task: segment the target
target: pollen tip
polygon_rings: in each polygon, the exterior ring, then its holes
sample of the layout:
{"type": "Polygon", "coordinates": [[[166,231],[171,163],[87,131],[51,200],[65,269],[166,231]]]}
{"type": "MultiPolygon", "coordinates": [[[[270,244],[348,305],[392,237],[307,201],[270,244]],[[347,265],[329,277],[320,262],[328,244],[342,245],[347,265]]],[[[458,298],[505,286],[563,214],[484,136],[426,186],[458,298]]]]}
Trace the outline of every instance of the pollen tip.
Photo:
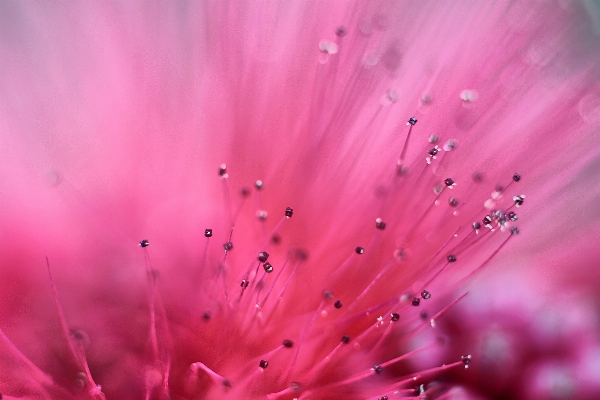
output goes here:
{"type": "Polygon", "coordinates": [[[225,178],[223,179],[228,178],[228,176],[226,164],[224,164],[224,163],[220,165],[219,168],[218,172],[220,177],[225,178]]]}
{"type": "Polygon", "coordinates": [[[143,248],[148,247],[150,243],[148,240],[144,239],[139,242],[139,245],[143,248]]]}
{"type": "Polygon", "coordinates": [[[285,215],[287,218],[291,218],[293,214],[293,209],[291,207],[287,207],[285,211],[285,215]]]}

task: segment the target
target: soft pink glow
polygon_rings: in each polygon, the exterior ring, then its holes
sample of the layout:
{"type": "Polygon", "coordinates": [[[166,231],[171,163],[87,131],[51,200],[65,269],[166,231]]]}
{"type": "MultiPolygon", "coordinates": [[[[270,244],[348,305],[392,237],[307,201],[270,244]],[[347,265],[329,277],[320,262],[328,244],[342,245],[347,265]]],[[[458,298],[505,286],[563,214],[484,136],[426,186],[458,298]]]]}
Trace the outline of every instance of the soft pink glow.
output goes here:
{"type": "MultiPolygon", "coordinates": [[[[597,46],[589,11],[570,1],[459,2],[211,2],[153,2],[37,4],[10,2],[0,4],[0,253],[0,276],[5,284],[0,294],[0,374],[0,390],[7,398],[164,399],[169,391],[183,399],[220,398],[379,398],[445,377],[456,381],[427,391],[428,396],[443,398],[494,396],[499,387],[474,384],[478,371],[477,347],[466,371],[454,344],[475,342],[489,330],[469,308],[481,291],[452,304],[467,291],[463,278],[491,269],[480,281],[493,282],[506,271],[518,287],[530,285],[543,297],[547,287],[570,294],[564,281],[581,290],[597,287],[597,228],[597,137],[600,125],[597,46]],[[518,219],[474,232],[470,225],[496,210],[517,212],[518,219]],[[65,320],[59,319],[44,266],[48,256],[65,320]],[[267,274],[255,257],[266,250],[274,272],[267,274]],[[77,335],[70,345],[62,333],[63,320],[77,335]],[[513,195],[527,194],[523,207],[514,207],[513,195]],[[455,322],[468,325],[468,333],[447,328],[455,322]],[[227,179],[217,176],[222,163],[227,164],[227,179]],[[224,254],[223,246],[230,238],[234,248],[224,254]],[[285,207],[293,207],[293,218],[284,218],[285,207]],[[510,228],[518,225],[522,234],[510,236],[510,228]],[[390,312],[400,312],[400,321],[390,321],[390,312]],[[373,373],[375,365],[386,365],[381,375],[373,373]],[[204,228],[214,229],[211,239],[204,238],[204,228]],[[386,224],[385,230],[375,228],[378,217],[386,224]],[[285,338],[295,341],[291,349],[281,343],[285,338]],[[137,246],[141,239],[149,239],[150,247],[137,246]],[[438,331],[450,340],[439,344],[438,331]],[[242,293],[241,279],[250,281],[242,293]],[[281,243],[270,241],[275,231],[281,243]],[[421,294],[419,306],[410,303],[421,294]],[[345,333],[351,342],[339,343],[345,333]]],[[[524,398],[542,398],[552,365],[546,363],[523,371],[535,385],[514,390],[524,398]]],[[[543,338],[524,320],[525,327],[501,326],[510,334],[529,328],[536,347],[543,338]]],[[[480,313],[488,317],[514,313],[513,303],[499,310],[489,306],[480,313]]],[[[593,371],[589,359],[575,357],[573,370],[593,371]]],[[[594,339],[577,351],[596,348],[598,323],[589,326],[594,339]]],[[[503,292],[481,283],[492,302],[503,292]]]]}

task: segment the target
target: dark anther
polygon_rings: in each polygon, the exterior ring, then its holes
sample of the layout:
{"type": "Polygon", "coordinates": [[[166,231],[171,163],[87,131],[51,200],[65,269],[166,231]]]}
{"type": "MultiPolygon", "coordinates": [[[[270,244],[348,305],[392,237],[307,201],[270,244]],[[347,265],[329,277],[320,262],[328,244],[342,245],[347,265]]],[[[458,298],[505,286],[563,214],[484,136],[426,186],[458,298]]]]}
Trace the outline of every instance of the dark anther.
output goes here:
{"type": "Polygon", "coordinates": [[[421,319],[426,320],[427,320],[428,316],[428,313],[425,311],[421,311],[420,315],[421,319]]]}
{"type": "Polygon", "coordinates": [[[279,244],[281,242],[281,238],[278,234],[274,234],[271,238],[271,242],[274,244],[279,244]]]}
{"type": "Polygon", "coordinates": [[[462,357],[461,355],[461,360],[465,366],[466,369],[468,366],[471,362],[471,355],[463,355],[462,357]]]}
{"type": "Polygon", "coordinates": [[[301,389],[301,385],[297,382],[291,382],[290,385],[290,389],[293,391],[299,391],[301,389]]]}
{"type": "Polygon", "coordinates": [[[479,183],[483,181],[483,174],[479,172],[476,172],[471,175],[472,179],[475,183],[479,183]]]}
{"type": "Polygon", "coordinates": [[[516,227],[512,227],[510,230],[512,235],[516,235],[519,234],[519,229],[516,227]]]}
{"type": "Polygon", "coordinates": [[[448,201],[449,205],[453,207],[457,207],[459,203],[459,202],[456,198],[450,197],[448,201]]]}
{"type": "Polygon", "coordinates": [[[448,255],[447,257],[447,261],[451,263],[457,261],[457,259],[455,255],[448,255]]]}
{"type": "Polygon", "coordinates": [[[259,190],[263,189],[264,185],[262,181],[261,180],[257,180],[255,183],[255,186],[257,190],[259,190]]]}
{"type": "Polygon", "coordinates": [[[263,266],[266,273],[271,273],[273,271],[273,267],[269,262],[265,262],[263,266]]]}
{"type": "Polygon", "coordinates": [[[358,245],[355,249],[355,252],[360,255],[363,254],[364,254],[364,248],[363,248],[359,246],[358,245]]]}
{"type": "Polygon", "coordinates": [[[512,221],[514,222],[515,221],[519,218],[518,217],[515,212],[511,211],[509,212],[508,212],[506,216],[512,221]]]}
{"type": "Polygon", "coordinates": [[[512,181],[519,182],[521,179],[521,175],[517,173],[515,173],[512,178],[514,180],[512,181]]]}
{"type": "Polygon", "coordinates": [[[259,365],[260,368],[263,369],[267,368],[267,367],[269,364],[269,362],[265,360],[260,360],[259,365]]]}
{"type": "Polygon", "coordinates": [[[428,152],[430,156],[435,156],[437,155],[439,151],[437,147],[433,147],[435,148],[430,149],[428,152]]]}
{"type": "Polygon", "coordinates": [[[333,298],[333,293],[331,291],[327,290],[323,291],[323,298],[327,300],[333,298]]]}
{"type": "Polygon", "coordinates": [[[490,225],[492,222],[493,221],[491,216],[490,215],[486,215],[483,219],[484,220],[482,220],[485,225],[490,225]]]}
{"type": "Polygon", "coordinates": [[[249,281],[245,279],[243,279],[240,284],[241,287],[245,289],[246,288],[248,287],[249,283],[249,281]]]}
{"type": "Polygon", "coordinates": [[[481,228],[481,224],[478,222],[474,222],[472,225],[473,229],[478,230],[481,228]]]}
{"type": "Polygon", "coordinates": [[[223,245],[223,248],[227,251],[231,250],[233,248],[233,244],[230,242],[228,242],[223,245]]]}
{"type": "Polygon", "coordinates": [[[413,126],[417,123],[417,119],[413,117],[412,117],[408,120],[408,124],[413,125],[413,126]]]}
{"type": "Polygon", "coordinates": [[[379,400],[388,400],[388,396],[382,396],[377,399],[379,400]]]}
{"type": "Polygon", "coordinates": [[[340,300],[336,300],[334,303],[334,307],[338,309],[342,307],[342,302],[340,300]]]}
{"type": "Polygon", "coordinates": [[[240,192],[242,197],[246,198],[247,197],[251,194],[250,189],[246,187],[243,187],[240,192]]]}
{"type": "Polygon", "coordinates": [[[381,218],[377,218],[375,222],[376,222],[376,228],[382,230],[384,230],[386,227],[386,223],[382,221],[382,219],[381,218]]]}
{"type": "Polygon", "coordinates": [[[420,299],[416,297],[412,299],[412,305],[415,306],[415,307],[420,305],[420,299]]]}
{"type": "Polygon", "coordinates": [[[383,372],[383,368],[379,365],[377,365],[377,364],[373,366],[372,369],[376,374],[381,374],[383,372]]]}
{"type": "Polygon", "coordinates": [[[453,180],[454,179],[448,178],[444,180],[445,185],[448,187],[450,187],[454,185],[455,184],[453,180]]]}
{"type": "Polygon", "coordinates": [[[258,260],[263,263],[266,262],[269,257],[269,254],[266,252],[260,252],[258,256],[258,260]]]}
{"type": "Polygon", "coordinates": [[[145,239],[140,241],[139,245],[144,248],[150,245],[149,241],[145,239]]]}
{"type": "Polygon", "coordinates": [[[292,348],[294,344],[293,340],[285,339],[282,343],[283,346],[287,348],[292,348]]]}
{"type": "Polygon", "coordinates": [[[345,344],[349,343],[350,339],[350,336],[346,334],[342,336],[341,341],[341,342],[345,344]]]}
{"type": "Polygon", "coordinates": [[[523,195],[519,195],[521,196],[517,196],[513,197],[513,201],[514,201],[516,206],[518,207],[522,206],[522,205],[524,201],[525,196],[523,195]]]}
{"type": "Polygon", "coordinates": [[[285,215],[287,218],[291,218],[293,214],[293,209],[289,207],[287,207],[285,211],[285,215]]]}
{"type": "Polygon", "coordinates": [[[393,322],[397,322],[400,318],[400,317],[399,313],[393,312],[395,313],[391,313],[391,321],[393,322]]]}
{"type": "Polygon", "coordinates": [[[224,177],[228,176],[227,175],[227,171],[226,166],[225,164],[221,164],[219,168],[219,176],[224,177]]]}
{"type": "Polygon", "coordinates": [[[421,297],[426,300],[431,298],[431,293],[426,290],[423,290],[421,293],[421,297]]]}
{"type": "Polygon", "coordinates": [[[337,28],[335,32],[336,36],[341,37],[345,36],[347,33],[346,29],[342,26],[341,26],[337,28]]]}
{"type": "Polygon", "coordinates": [[[213,233],[212,229],[205,229],[204,235],[208,238],[208,237],[212,237],[213,233]]]}
{"type": "Polygon", "coordinates": [[[211,315],[209,311],[205,311],[202,316],[203,319],[207,321],[211,318],[211,315]]]}
{"type": "Polygon", "coordinates": [[[224,387],[229,388],[233,387],[232,386],[231,382],[227,379],[224,379],[222,383],[224,387]]]}
{"type": "Polygon", "coordinates": [[[302,261],[306,261],[308,258],[309,254],[306,250],[302,249],[296,249],[294,253],[295,257],[299,260],[302,261]]]}
{"type": "Polygon", "coordinates": [[[503,192],[504,188],[505,187],[499,184],[497,186],[496,184],[495,190],[498,194],[499,193],[503,192]]]}

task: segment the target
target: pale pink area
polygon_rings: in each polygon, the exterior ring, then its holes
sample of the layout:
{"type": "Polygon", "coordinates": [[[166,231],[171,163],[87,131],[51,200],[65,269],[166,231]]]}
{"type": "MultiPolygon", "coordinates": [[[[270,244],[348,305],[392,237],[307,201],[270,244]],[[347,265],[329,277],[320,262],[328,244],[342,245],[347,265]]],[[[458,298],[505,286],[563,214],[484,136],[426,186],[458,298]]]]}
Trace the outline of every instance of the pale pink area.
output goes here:
{"type": "MultiPolygon", "coordinates": [[[[81,398],[92,398],[86,390],[77,391],[79,366],[69,355],[53,303],[43,258],[48,255],[68,325],[86,333],[85,351],[92,375],[108,398],[139,399],[150,389],[153,399],[164,395],[161,379],[170,364],[170,387],[180,398],[264,398],[265,394],[285,391],[291,381],[300,381],[305,398],[322,398],[343,392],[348,399],[377,396],[380,388],[418,370],[406,363],[386,369],[381,381],[369,378],[342,387],[326,386],[364,372],[383,357],[391,359],[412,348],[411,329],[424,323],[410,301],[425,286],[437,297],[457,289],[456,283],[483,264],[491,270],[486,276],[527,268],[537,285],[560,289],[567,275],[572,285],[598,286],[594,240],[598,238],[597,142],[599,125],[598,48],[591,36],[592,23],[578,3],[537,1],[507,2],[264,2],[187,2],[146,2],[49,4],[7,2],[0,4],[0,253],[0,275],[6,285],[0,293],[0,327],[23,353],[57,382],[38,388],[25,373],[16,383],[0,381],[0,391],[8,394],[30,384],[32,391],[63,388],[81,398]],[[511,184],[492,208],[510,208],[513,195],[526,194],[525,206],[516,210],[521,231],[489,264],[487,259],[510,235],[500,229],[457,256],[459,260],[438,277],[449,249],[469,234],[471,223],[487,214],[483,205],[498,184],[507,185],[516,171],[524,178],[511,184]],[[347,349],[328,368],[317,368],[346,332],[355,338],[373,321],[344,319],[355,312],[405,294],[394,306],[402,313],[402,323],[378,344],[377,336],[365,338],[361,347],[347,349]],[[261,315],[254,312],[254,292],[247,291],[238,311],[229,311],[223,286],[234,305],[240,295],[240,279],[253,278],[257,253],[267,250],[275,270],[268,284],[287,260],[287,265],[261,315]],[[145,267],[157,270],[156,316],[159,356],[152,355],[145,267]],[[254,359],[275,349],[286,337],[302,345],[295,366],[281,368],[296,350],[278,350],[267,370],[259,371],[254,359]],[[227,393],[202,370],[191,378],[189,367],[199,361],[234,383],[227,393]],[[417,118],[404,160],[411,173],[401,177],[396,171],[411,116],[417,118]],[[429,135],[439,135],[440,154],[426,168],[429,135]],[[217,271],[234,221],[233,249],[227,256],[224,276],[217,271]],[[434,186],[450,176],[457,186],[444,190],[435,206],[434,186]],[[281,223],[279,245],[269,243],[269,233],[281,223]],[[390,270],[367,292],[360,294],[388,264],[390,270]],[[149,265],[137,242],[149,239],[149,265]],[[215,230],[205,255],[204,228],[215,230]],[[229,179],[218,178],[219,164],[226,163],[229,179]],[[374,229],[378,216],[388,223],[385,232],[374,229]],[[455,216],[448,201],[451,196],[461,201],[455,216]],[[256,210],[267,210],[267,222],[257,221],[256,210]],[[450,138],[458,145],[450,152],[442,149],[450,138]],[[249,187],[252,196],[243,201],[240,188],[249,187]],[[282,220],[287,206],[294,208],[293,218],[282,220]],[[335,295],[320,306],[324,289],[335,295]],[[473,183],[472,173],[483,173],[483,183],[473,183]],[[253,186],[257,178],[265,183],[259,194],[253,186]],[[342,38],[334,33],[341,25],[348,31],[342,38]],[[332,305],[337,298],[345,305],[338,311],[332,305]],[[356,255],[355,246],[365,247],[365,255],[356,255]],[[211,321],[202,321],[204,311],[211,311],[211,321]],[[277,304],[277,295],[285,286],[286,293],[277,304]],[[309,254],[301,263],[299,248],[309,254]],[[284,284],[296,266],[290,285],[284,284]]],[[[541,383],[523,394],[532,398],[544,390],[545,369],[526,372],[541,383]]],[[[438,359],[444,352],[430,350],[431,360],[452,364],[456,359],[438,359]]],[[[578,359],[576,368],[586,371],[589,360],[578,359]]],[[[426,307],[431,315],[446,304],[426,307]]],[[[392,304],[377,311],[387,316],[392,304]]]]}

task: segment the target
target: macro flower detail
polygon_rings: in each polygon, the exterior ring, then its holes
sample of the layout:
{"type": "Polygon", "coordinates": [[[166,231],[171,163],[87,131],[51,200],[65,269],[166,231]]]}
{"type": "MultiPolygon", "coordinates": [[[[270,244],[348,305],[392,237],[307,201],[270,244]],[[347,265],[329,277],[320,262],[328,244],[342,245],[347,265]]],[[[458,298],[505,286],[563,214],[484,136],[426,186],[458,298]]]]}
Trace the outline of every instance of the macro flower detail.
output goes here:
{"type": "MultiPolygon", "coordinates": [[[[600,392],[591,355],[600,348],[590,300],[571,314],[553,305],[554,318],[540,318],[542,285],[556,286],[575,269],[555,259],[593,246],[595,217],[585,213],[598,197],[598,186],[591,183],[599,156],[591,144],[600,128],[599,52],[592,37],[597,19],[593,5],[570,1],[447,2],[421,0],[401,2],[124,2],[42,4],[11,2],[0,3],[0,156],[1,272],[5,287],[0,295],[0,393],[7,399],[267,399],[538,398],[595,398],[600,392]],[[591,233],[568,253],[559,253],[557,242],[577,242],[581,228],[591,233]],[[561,335],[548,333],[562,320],[561,335]],[[528,303],[518,319],[519,301],[528,303]],[[577,340],[561,343],[570,333],[577,340]]],[[[580,270],[588,289],[598,284],[582,261],[580,270]]]]}

